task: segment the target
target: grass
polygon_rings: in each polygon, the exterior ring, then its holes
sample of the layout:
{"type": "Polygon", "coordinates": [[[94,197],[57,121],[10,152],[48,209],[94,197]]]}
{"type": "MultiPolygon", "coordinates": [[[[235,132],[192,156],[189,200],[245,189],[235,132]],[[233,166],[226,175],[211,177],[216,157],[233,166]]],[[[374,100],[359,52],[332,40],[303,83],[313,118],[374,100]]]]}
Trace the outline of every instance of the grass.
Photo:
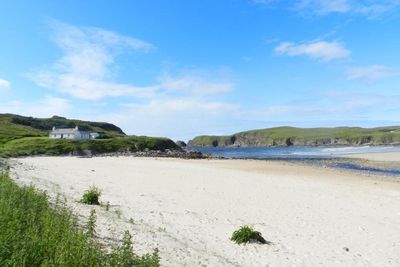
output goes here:
{"type": "Polygon", "coordinates": [[[91,205],[100,205],[99,199],[101,195],[101,192],[97,187],[93,186],[91,188],[86,191],[85,192],[83,195],[81,200],[80,201],[81,203],[91,205]]]}
{"type": "Polygon", "coordinates": [[[111,252],[107,252],[95,239],[96,231],[96,216],[93,210],[85,228],[80,227],[76,216],[59,200],[52,206],[46,194],[38,191],[33,187],[19,187],[5,174],[0,174],[0,266],[30,266],[34,267],[39,266],[135,266],[148,267],[159,266],[159,256],[157,250],[150,254],[139,256],[134,253],[131,235],[127,231],[121,244],[113,248],[111,252]]]}
{"type": "Polygon", "coordinates": [[[30,137],[22,138],[10,141],[1,146],[0,147],[0,157],[14,157],[38,155],[47,155],[51,156],[66,155],[84,155],[89,152],[91,154],[97,154],[121,152],[132,152],[150,150],[179,149],[175,143],[171,140],[166,138],[162,138],[139,136],[129,136],[106,139],[75,140],[63,139],[53,139],[45,137],[30,137]]]}
{"type": "Polygon", "coordinates": [[[366,128],[352,127],[322,128],[306,128],[284,127],[280,127],[242,132],[229,136],[198,136],[189,142],[189,146],[222,146],[238,144],[249,146],[264,146],[313,145],[342,144],[347,145],[374,144],[400,144],[400,126],[394,126],[392,127],[366,128]]]}
{"type": "Polygon", "coordinates": [[[251,242],[258,242],[262,244],[267,244],[268,242],[263,238],[261,233],[257,231],[256,231],[250,226],[241,226],[239,230],[234,231],[234,232],[231,237],[231,240],[238,244],[241,244],[251,242]]]}
{"type": "Polygon", "coordinates": [[[0,145],[12,140],[27,137],[33,137],[48,136],[48,132],[55,126],[61,128],[73,128],[77,126],[81,129],[87,131],[100,133],[103,138],[121,137],[125,135],[121,129],[113,124],[101,122],[95,122],[67,119],[62,117],[54,116],[52,118],[42,119],[22,116],[11,114],[0,114],[0,145]]]}
{"type": "Polygon", "coordinates": [[[15,157],[41,155],[55,156],[62,155],[86,155],[121,152],[132,152],[148,150],[164,150],[166,149],[177,150],[181,149],[171,140],[166,138],[160,138],[140,136],[126,136],[121,129],[114,125],[109,123],[72,120],[61,117],[54,116],[47,119],[41,119],[10,114],[0,114],[0,157],[15,157]],[[52,139],[48,138],[48,134],[53,126],[64,128],[69,128],[77,126],[82,130],[100,133],[101,138],[92,140],[80,140],[52,139]]]}

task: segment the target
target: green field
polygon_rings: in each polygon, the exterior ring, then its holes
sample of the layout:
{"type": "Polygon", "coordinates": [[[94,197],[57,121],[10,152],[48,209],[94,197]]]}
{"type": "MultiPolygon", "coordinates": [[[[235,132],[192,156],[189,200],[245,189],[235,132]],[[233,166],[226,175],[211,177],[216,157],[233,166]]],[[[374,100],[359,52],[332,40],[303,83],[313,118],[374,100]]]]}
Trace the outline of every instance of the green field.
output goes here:
{"type": "Polygon", "coordinates": [[[190,146],[269,146],[306,146],[329,145],[377,145],[400,144],[400,127],[395,126],[391,127],[368,128],[350,127],[324,128],[306,128],[284,127],[279,127],[267,129],[255,130],[237,133],[230,136],[199,136],[188,142],[190,146]]]}
{"type": "Polygon", "coordinates": [[[112,124],[99,122],[92,122],[76,120],[70,120],[60,117],[54,117],[47,119],[40,119],[10,114],[0,114],[0,157],[12,157],[36,155],[75,155],[98,154],[120,152],[131,152],[151,150],[180,149],[171,139],[163,138],[140,136],[126,136],[120,128],[112,124]],[[52,139],[47,137],[53,126],[62,128],[67,127],[72,128],[76,126],[83,130],[100,133],[100,139],[84,140],[52,139]]]}

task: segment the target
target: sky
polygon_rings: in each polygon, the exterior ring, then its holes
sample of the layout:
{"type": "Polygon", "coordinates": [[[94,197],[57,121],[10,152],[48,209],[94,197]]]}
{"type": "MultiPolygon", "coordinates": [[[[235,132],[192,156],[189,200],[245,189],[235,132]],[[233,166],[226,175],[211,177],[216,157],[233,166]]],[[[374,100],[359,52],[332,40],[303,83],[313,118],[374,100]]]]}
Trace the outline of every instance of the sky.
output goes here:
{"type": "Polygon", "coordinates": [[[37,117],[49,117],[55,115],[79,119],[111,122],[121,127],[127,134],[157,136],[186,140],[202,134],[232,134],[239,131],[280,126],[317,127],[352,126],[370,127],[400,124],[400,0],[162,0],[102,1],[94,0],[76,1],[44,0],[38,1],[2,0],[0,4],[0,113],[13,113],[37,117]]]}

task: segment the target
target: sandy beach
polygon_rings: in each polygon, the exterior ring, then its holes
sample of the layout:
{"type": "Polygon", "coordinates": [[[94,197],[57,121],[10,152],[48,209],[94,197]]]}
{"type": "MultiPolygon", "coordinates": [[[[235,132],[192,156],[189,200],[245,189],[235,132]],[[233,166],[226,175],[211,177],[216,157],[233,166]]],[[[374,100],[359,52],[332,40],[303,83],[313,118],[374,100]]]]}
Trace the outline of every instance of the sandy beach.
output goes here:
{"type": "Polygon", "coordinates": [[[160,251],[162,266],[400,266],[400,183],[393,182],[348,172],[322,168],[296,165],[285,162],[246,160],[193,160],[125,157],[78,158],[72,157],[38,157],[12,160],[12,176],[21,184],[32,184],[54,195],[60,193],[65,196],[71,208],[85,219],[92,208],[78,203],[82,193],[92,185],[99,187],[103,193],[100,201],[111,203],[109,212],[103,207],[96,207],[98,218],[98,235],[111,243],[121,236],[124,230],[130,230],[134,237],[134,247],[138,253],[148,252],[157,247],[160,251]],[[229,240],[233,231],[245,224],[253,225],[272,245],[253,244],[237,245],[229,240]]]}
{"type": "Polygon", "coordinates": [[[389,152],[387,153],[373,153],[355,154],[351,154],[343,155],[344,157],[362,159],[374,161],[389,162],[400,162],[400,153],[398,152],[389,152]]]}

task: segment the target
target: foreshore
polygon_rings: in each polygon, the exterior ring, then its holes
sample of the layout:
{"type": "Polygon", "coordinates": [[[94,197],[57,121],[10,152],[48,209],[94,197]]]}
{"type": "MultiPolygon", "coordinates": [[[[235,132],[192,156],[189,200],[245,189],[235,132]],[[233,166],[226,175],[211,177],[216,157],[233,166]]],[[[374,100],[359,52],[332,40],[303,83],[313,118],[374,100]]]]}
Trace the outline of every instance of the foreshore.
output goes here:
{"type": "MultiPolygon", "coordinates": [[[[187,160],[175,158],[107,157],[82,158],[69,157],[36,157],[10,160],[12,177],[21,184],[32,184],[52,195],[59,193],[65,196],[72,209],[82,216],[87,216],[92,207],[78,203],[83,192],[94,184],[102,190],[101,201],[110,203],[109,211],[97,206],[99,236],[105,240],[113,240],[127,229],[134,233],[134,246],[138,253],[145,253],[156,247],[160,249],[162,266],[400,266],[400,243],[398,237],[400,230],[400,183],[350,172],[297,164],[285,161],[203,159],[197,160],[187,160]],[[253,225],[272,245],[253,244],[237,245],[229,240],[233,231],[245,224],[253,225]]],[[[387,155],[391,158],[398,155],[387,155]]]]}
{"type": "Polygon", "coordinates": [[[363,159],[372,161],[391,162],[400,162],[400,152],[389,152],[385,153],[370,153],[358,154],[354,154],[344,155],[344,157],[360,159],[363,159]]]}

